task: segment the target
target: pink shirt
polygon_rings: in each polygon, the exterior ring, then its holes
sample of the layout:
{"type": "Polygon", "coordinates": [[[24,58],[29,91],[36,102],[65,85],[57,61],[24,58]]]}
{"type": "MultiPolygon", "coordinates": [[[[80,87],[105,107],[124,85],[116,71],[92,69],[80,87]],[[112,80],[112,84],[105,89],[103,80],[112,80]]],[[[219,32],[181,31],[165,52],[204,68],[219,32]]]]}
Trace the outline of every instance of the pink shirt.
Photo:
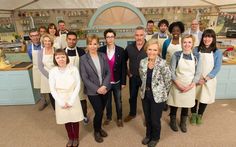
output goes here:
{"type": "Polygon", "coordinates": [[[114,68],[115,60],[115,53],[110,60],[108,57],[109,56],[107,56],[109,67],[111,74],[111,82],[115,82],[113,68],[114,68]]]}

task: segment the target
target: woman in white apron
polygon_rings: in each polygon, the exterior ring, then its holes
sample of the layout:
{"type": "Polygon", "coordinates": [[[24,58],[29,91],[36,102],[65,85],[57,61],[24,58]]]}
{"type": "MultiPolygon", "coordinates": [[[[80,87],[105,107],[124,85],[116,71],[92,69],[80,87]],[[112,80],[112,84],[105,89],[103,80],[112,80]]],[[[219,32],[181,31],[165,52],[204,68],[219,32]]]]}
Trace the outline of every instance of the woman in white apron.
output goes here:
{"type": "Polygon", "coordinates": [[[84,118],[82,109],[79,96],[78,95],[80,88],[80,76],[77,67],[73,66],[74,65],[69,65],[69,58],[65,51],[63,49],[59,49],[55,51],[54,58],[54,64],[57,66],[50,70],[49,75],[49,82],[51,93],[56,103],[55,111],[56,113],[56,120],[57,124],[65,124],[65,128],[66,128],[69,139],[68,143],[65,146],[72,147],[70,146],[77,147],[79,143],[79,121],[83,120],[84,118]]]}
{"type": "Polygon", "coordinates": [[[198,81],[199,81],[200,75],[199,59],[199,55],[198,53],[194,55],[192,52],[192,50],[194,46],[194,39],[193,35],[187,35],[183,37],[182,41],[182,45],[183,51],[179,51],[174,53],[171,60],[171,65],[172,77],[173,83],[169,93],[167,103],[170,107],[170,126],[173,131],[178,131],[178,128],[176,122],[176,115],[178,107],[182,108],[181,112],[181,116],[180,127],[182,132],[187,132],[186,123],[187,118],[188,114],[188,108],[192,108],[194,106],[195,102],[195,98],[196,90],[195,86],[198,81]]]}
{"type": "Polygon", "coordinates": [[[191,124],[202,124],[202,116],[207,106],[207,104],[211,104],[215,102],[215,96],[217,83],[216,82],[216,76],[219,71],[221,67],[222,61],[222,52],[218,49],[216,47],[216,36],[215,32],[211,29],[208,29],[203,32],[202,38],[200,42],[199,48],[195,48],[194,52],[199,52],[201,57],[201,69],[201,74],[200,79],[196,88],[196,98],[195,105],[191,110],[192,115],[191,118],[191,124]],[[199,101],[199,107],[197,110],[198,103],[199,101]]]}
{"type": "MultiPolygon", "coordinates": [[[[170,24],[169,29],[168,27],[170,33],[172,34],[172,38],[166,39],[163,44],[162,51],[162,58],[165,59],[167,64],[170,65],[170,61],[172,56],[176,51],[180,51],[182,50],[181,43],[181,35],[184,31],[184,24],[181,22],[172,22],[174,23],[170,24]]],[[[164,111],[167,111],[168,109],[168,105],[166,104],[165,103],[164,111]]]]}
{"type": "Polygon", "coordinates": [[[40,82],[40,92],[45,95],[44,97],[46,97],[47,94],[49,94],[50,100],[54,110],[55,108],[55,101],[50,93],[50,91],[48,79],[48,75],[50,70],[54,67],[53,60],[53,55],[54,51],[53,44],[54,41],[52,37],[48,34],[47,34],[42,37],[43,47],[43,48],[38,54],[38,65],[40,72],[41,76],[40,77],[41,81],[40,82]]]}

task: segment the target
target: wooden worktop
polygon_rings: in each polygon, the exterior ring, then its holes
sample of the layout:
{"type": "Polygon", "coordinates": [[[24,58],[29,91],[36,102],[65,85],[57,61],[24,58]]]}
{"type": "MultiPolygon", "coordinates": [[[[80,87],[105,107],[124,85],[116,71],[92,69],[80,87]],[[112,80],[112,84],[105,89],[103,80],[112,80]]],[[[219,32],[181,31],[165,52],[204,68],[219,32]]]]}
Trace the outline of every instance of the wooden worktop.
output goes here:
{"type": "Polygon", "coordinates": [[[31,64],[33,63],[28,62],[19,62],[17,63],[16,63],[8,68],[2,69],[0,69],[0,71],[11,71],[26,70],[31,69],[33,65],[31,64]],[[25,63],[25,66],[16,67],[18,66],[16,65],[23,64],[24,64],[25,63]]]}

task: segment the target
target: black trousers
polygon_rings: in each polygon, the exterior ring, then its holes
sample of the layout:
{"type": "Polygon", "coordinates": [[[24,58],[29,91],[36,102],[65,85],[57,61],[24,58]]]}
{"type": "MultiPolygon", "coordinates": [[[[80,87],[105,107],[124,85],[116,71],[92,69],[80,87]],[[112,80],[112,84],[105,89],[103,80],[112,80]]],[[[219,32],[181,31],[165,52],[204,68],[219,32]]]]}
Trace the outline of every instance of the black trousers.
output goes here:
{"type": "Polygon", "coordinates": [[[93,121],[93,125],[95,132],[99,132],[101,130],[102,122],[103,114],[105,107],[107,103],[108,94],[107,96],[107,94],[103,95],[99,94],[100,95],[92,95],[94,96],[88,95],[88,97],[89,99],[94,111],[95,115],[93,121]]]}
{"type": "Polygon", "coordinates": [[[85,98],[84,100],[80,100],[81,104],[84,117],[87,117],[87,100],[85,98]]]}
{"type": "MultiPolygon", "coordinates": [[[[177,111],[178,107],[170,106],[169,105],[170,109],[170,116],[176,116],[177,111]]],[[[181,116],[188,116],[188,108],[182,108],[181,111],[181,116]]]]}
{"type": "Polygon", "coordinates": [[[161,125],[161,121],[162,113],[164,106],[164,102],[160,103],[157,103],[155,102],[151,91],[149,92],[145,92],[145,96],[143,100],[142,98],[142,105],[145,118],[146,126],[146,137],[150,138],[152,140],[158,140],[160,139],[161,125]]]}
{"type": "Polygon", "coordinates": [[[199,107],[197,112],[198,101],[196,100],[195,99],[195,103],[194,107],[191,108],[191,113],[196,113],[202,115],[203,115],[204,112],[207,106],[208,105],[200,102],[199,103],[199,107]]]}
{"type": "Polygon", "coordinates": [[[51,104],[53,108],[54,111],[55,109],[55,100],[51,94],[50,92],[49,95],[49,96],[51,104]]]}

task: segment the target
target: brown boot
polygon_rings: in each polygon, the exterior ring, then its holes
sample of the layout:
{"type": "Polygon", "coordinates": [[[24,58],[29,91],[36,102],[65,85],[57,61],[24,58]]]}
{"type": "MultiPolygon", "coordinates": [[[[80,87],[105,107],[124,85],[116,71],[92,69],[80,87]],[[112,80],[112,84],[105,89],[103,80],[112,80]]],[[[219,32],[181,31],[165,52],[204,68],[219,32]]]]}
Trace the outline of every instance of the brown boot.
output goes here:
{"type": "Polygon", "coordinates": [[[188,132],[187,131],[186,123],[187,119],[187,116],[181,116],[180,127],[181,131],[184,133],[188,132]]]}
{"type": "Polygon", "coordinates": [[[128,115],[124,120],[124,122],[128,122],[135,118],[135,116],[128,115]]]}
{"type": "Polygon", "coordinates": [[[103,142],[103,139],[100,133],[101,132],[94,132],[94,137],[96,142],[101,143],[103,142]]]}
{"type": "Polygon", "coordinates": [[[171,129],[176,132],[178,131],[178,129],[176,121],[176,116],[174,115],[170,115],[170,123],[169,124],[171,129]]]}

